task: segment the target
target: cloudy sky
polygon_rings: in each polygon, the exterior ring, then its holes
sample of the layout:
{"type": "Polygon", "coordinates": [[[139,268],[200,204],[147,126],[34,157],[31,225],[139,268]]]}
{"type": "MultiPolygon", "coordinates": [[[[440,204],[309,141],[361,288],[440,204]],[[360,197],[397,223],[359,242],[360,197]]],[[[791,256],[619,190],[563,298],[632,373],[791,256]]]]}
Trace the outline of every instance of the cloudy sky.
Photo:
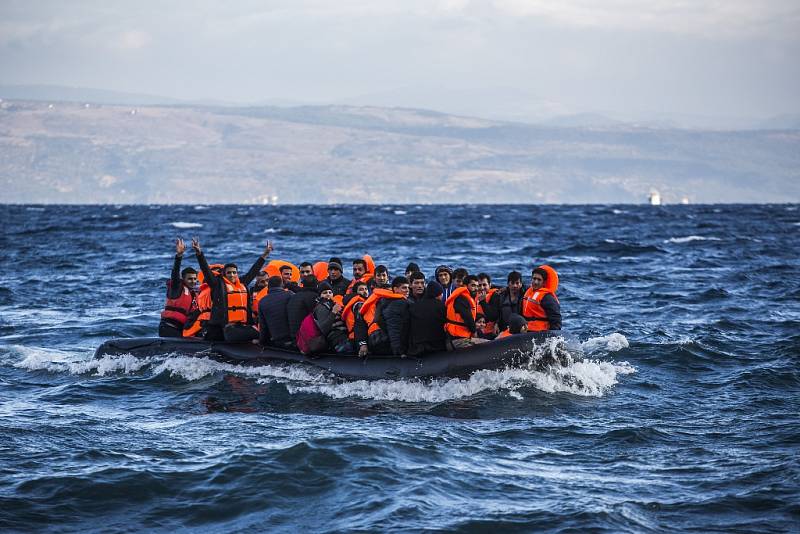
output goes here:
{"type": "Polygon", "coordinates": [[[216,100],[234,103],[296,102],[301,103],[365,103],[422,107],[482,115],[535,117],[590,112],[628,118],[650,118],[667,114],[761,118],[800,111],[800,2],[796,0],[552,0],[401,0],[269,0],[226,2],[199,0],[163,2],[3,0],[0,4],[0,80],[1,84],[52,84],[116,90],[194,100],[216,100]]]}

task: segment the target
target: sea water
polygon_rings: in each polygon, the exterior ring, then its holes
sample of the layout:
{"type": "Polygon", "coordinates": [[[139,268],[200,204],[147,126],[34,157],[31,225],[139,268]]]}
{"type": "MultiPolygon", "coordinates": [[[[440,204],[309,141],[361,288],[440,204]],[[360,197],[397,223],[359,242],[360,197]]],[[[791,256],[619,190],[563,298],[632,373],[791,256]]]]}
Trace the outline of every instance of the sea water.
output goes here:
{"type": "MultiPolygon", "coordinates": [[[[406,206],[38,206],[1,206],[3,268],[0,272],[0,530],[5,531],[376,531],[419,531],[798,532],[800,521],[800,212],[795,205],[679,206],[406,206]],[[211,262],[235,261],[244,272],[272,239],[275,258],[298,262],[342,257],[348,272],[351,260],[367,252],[397,275],[413,260],[430,276],[439,263],[490,274],[499,286],[515,268],[529,281],[531,267],[547,262],[559,271],[565,342],[573,361],[545,370],[522,368],[475,372],[471,377],[424,380],[346,380],[298,363],[245,367],[168,353],[140,359],[129,354],[93,359],[94,348],[110,337],[155,336],[177,238],[198,236],[211,262]]],[[[197,266],[188,251],[183,266],[197,266]]]]}

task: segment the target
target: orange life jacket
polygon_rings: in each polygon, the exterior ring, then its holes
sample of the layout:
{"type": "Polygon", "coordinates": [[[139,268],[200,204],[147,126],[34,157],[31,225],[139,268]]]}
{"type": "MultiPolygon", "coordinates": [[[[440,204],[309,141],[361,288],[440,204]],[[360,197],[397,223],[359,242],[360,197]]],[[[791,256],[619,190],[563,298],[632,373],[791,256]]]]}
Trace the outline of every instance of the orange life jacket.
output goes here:
{"type": "Polygon", "coordinates": [[[477,306],[473,297],[471,296],[467,287],[461,286],[453,291],[453,292],[448,298],[445,303],[446,309],[446,317],[445,330],[450,336],[458,338],[469,338],[473,336],[473,332],[467,328],[460,313],[456,312],[454,304],[456,299],[460,297],[464,297],[468,300],[473,320],[477,317],[477,306]]]}
{"type": "Polygon", "coordinates": [[[353,287],[358,281],[362,282],[366,284],[374,277],[374,274],[368,272],[361,277],[362,278],[352,280],[346,290],[345,294],[349,294],[353,292],[353,287]]]}
{"type": "Polygon", "coordinates": [[[198,315],[194,322],[183,330],[183,337],[191,337],[200,332],[204,325],[204,323],[210,319],[212,304],[211,293],[209,285],[205,283],[200,286],[200,290],[196,300],[197,309],[198,315]]]}
{"type": "Polygon", "coordinates": [[[354,308],[356,304],[365,302],[365,299],[359,295],[357,295],[351,299],[341,312],[341,317],[347,328],[349,340],[355,340],[355,334],[354,329],[355,321],[355,312],[354,308]]]}
{"type": "MultiPolygon", "coordinates": [[[[161,313],[161,319],[169,323],[179,329],[183,329],[190,313],[196,309],[196,300],[194,291],[190,290],[181,282],[182,290],[181,295],[176,298],[171,298],[167,297],[164,310],[161,313]]],[[[171,288],[171,279],[168,283],[168,295],[171,288]]]]}
{"type": "Polygon", "coordinates": [[[487,293],[485,299],[479,302],[478,305],[479,311],[487,318],[485,327],[483,329],[483,334],[494,334],[495,327],[496,325],[496,321],[489,321],[485,311],[484,306],[488,306],[490,300],[497,290],[496,288],[491,288],[487,293]]]}
{"type": "Polygon", "coordinates": [[[541,305],[541,302],[545,295],[550,294],[559,302],[555,293],[558,286],[558,276],[555,270],[551,267],[547,265],[543,265],[538,268],[544,269],[548,274],[547,278],[543,286],[537,290],[529,287],[523,296],[521,310],[521,314],[528,323],[528,331],[542,331],[550,329],[550,325],[545,312],[541,305]]]}
{"type": "Polygon", "coordinates": [[[253,321],[256,326],[258,325],[258,311],[260,300],[264,297],[269,293],[269,288],[270,287],[266,286],[253,295],[251,309],[253,317],[253,321]]]}
{"type": "Polygon", "coordinates": [[[510,333],[510,329],[506,329],[498,334],[498,336],[494,339],[499,339],[507,337],[512,335],[514,335],[510,333]]]}
{"type": "Polygon", "coordinates": [[[221,279],[226,291],[227,311],[227,323],[248,323],[249,304],[248,299],[249,297],[247,289],[237,277],[235,282],[231,282],[223,276],[221,279]]]}
{"type": "Polygon", "coordinates": [[[361,314],[368,327],[368,335],[380,329],[379,324],[375,321],[375,317],[378,302],[383,299],[402,299],[406,298],[403,294],[395,293],[390,290],[377,288],[374,291],[364,303],[361,308],[361,314]]]}

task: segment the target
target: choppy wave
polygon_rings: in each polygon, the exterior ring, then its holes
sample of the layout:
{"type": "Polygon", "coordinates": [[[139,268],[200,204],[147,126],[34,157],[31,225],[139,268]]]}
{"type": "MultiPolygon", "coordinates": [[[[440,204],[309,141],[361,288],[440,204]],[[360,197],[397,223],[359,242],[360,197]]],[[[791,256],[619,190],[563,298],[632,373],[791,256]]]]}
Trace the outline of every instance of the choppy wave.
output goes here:
{"type": "Polygon", "coordinates": [[[712,236],[708,237],[693,235],[682,237],[672,237],[663,241],[666,243],[674,243],[678,244],[682,243],[686,243],[694,241],[719,241],[722,239],[712,236]]]}
{"type": "Polygon", "coordinates": [[[180,229],[202,228],[204,224],[189,222],[178,221],[170,223],[173,227],[180,229]]]}

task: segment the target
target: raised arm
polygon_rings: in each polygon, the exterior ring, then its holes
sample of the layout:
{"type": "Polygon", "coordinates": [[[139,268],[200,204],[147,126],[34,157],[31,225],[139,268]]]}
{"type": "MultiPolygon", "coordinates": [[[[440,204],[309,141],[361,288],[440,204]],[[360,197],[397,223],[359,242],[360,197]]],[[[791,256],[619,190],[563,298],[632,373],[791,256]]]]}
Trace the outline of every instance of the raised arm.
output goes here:
{"type": "Polygon", "coordinates": [[[249,285],[256,276],[266,262],[266,260],[273,249],[272,242],[268,240],[263,252],[244,276],[240,276],[240,280],[245,286],[249,285]]]}
{"type": "Polygon", "coordinates": [[[201,248],[199,240],[195,237],[196,238],[192,238],[192,248],[194,249],[199,266],[204,275],[206,281],[210,286],[214,276],[204,255],[201,248]]]}

